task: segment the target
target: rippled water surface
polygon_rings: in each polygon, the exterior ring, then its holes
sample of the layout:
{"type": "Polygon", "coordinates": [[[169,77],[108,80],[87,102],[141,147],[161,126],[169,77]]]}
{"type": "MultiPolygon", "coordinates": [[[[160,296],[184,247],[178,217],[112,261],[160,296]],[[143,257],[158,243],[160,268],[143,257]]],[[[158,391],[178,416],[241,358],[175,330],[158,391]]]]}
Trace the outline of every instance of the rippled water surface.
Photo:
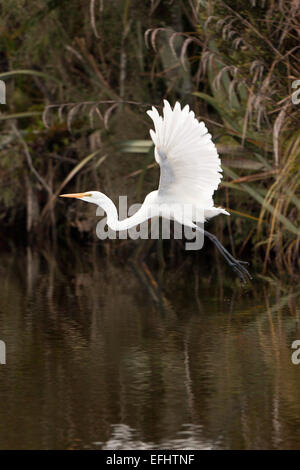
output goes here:
{"type": "Polygon", "coordinates": [[[0,339],[6,342],[7,365],[0,365],[0,449],[84,449],[156,449],[258,449],[265,448],[300,449],[300,367],[291,363],[292,341],[300,339],[299,316],[299,289],[286,289],[279,285],[268,287],[257,281],[252,288],[243,289],[234,281],[231,289],[223,287],[217,279],[207,288],[207,283],[195,269],[165,271],[162,276],[144,264],[137,265],[108,261],[91,247],[66,253],[57,248],[55,255],[51,250],[37,253],[28,249],[1,254],[0,281],[0,339]],[[163,278],[161,288],[158,278],[163,278]]]}

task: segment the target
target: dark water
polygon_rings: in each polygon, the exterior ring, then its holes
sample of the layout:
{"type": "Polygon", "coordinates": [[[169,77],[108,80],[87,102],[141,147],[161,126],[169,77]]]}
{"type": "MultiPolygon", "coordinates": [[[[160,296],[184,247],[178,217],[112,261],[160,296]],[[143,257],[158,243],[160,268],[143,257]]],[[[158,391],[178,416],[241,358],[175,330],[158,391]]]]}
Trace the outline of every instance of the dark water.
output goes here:
{"type": "Polygon", "coordinates": [[[300,449],[300,367],[291,363],[291,343],[300,338],[299,317],[299,289],[288,289],[276,283],[270,287],[258,281],[250,288],[243,288],[233,279],[231,289],[224,287],[217,278],[208,283],[208,278],[195,268],[166,271],[163,276],[163,295],[157,283],[158,274],[145,265],[127,265],[107,260],[92,247],[65,252],[58,248],[55,256],[49,249],[39,253],[19,250],[1,255],[0,280],[0,339],[5,341],[7,349],[7,365],[0,365],[0,449],[74,449],[78,448],[115,449],[167,448],[172,449],[300,449]]]}

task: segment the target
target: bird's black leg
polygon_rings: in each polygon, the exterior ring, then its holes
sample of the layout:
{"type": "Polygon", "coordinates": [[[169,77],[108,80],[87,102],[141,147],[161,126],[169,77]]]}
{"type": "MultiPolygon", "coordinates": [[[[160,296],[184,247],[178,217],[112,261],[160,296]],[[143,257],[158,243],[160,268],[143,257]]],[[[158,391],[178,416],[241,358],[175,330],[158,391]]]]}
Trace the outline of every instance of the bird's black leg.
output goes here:
{"type": "Polygon", "coordinates": [[[252,278],[248,271],[243,265],[248,263],[242,261],[236,260],[220,242],[216,236],[205,230],[203,230],[204,235],[208,237],[215,245],[219,251],[224,257],[228,263],[233,269],[240,277],[243,281],[246,281],[247,277],[252,280],[252,278]]]}
{"type": "Polygon", "coordinates": [[[237,260],[235,260],[235,259],[231,254],[221,243],[217,238],[216,236],[204,230],[204,234],[210,238],[214,243],[219,245],[220,248],[219,249],[221,248],[224,253],[225,254],[233,261],[238,261],[240,264],[249,265],[249,263],[245,261],[237,260]]]}

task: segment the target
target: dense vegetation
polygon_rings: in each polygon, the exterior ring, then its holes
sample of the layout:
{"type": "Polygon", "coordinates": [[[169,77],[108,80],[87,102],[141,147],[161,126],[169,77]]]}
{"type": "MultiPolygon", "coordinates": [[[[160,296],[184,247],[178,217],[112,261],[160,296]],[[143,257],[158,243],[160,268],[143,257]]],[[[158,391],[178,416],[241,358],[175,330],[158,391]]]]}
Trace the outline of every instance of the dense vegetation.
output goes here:
{"type": "MultiPolygon", "coordinates": [[[[220,151],[225,176],[216,197],[216,203],[230,209],[231,218],[220,217],[211,222],[212,230],[239,256],[256,257],[265,272],[270,269],[295,274],[299,269],[300,179],[300,134],[299,125],[300,105],[292,102],[293,82],[300,78],[300,6],[297,0],[277,1],[247,0],[147,0],[92,0],[88,3],[77,0],[7,0],[1,5],[0,46],[1,79],[7,83],[7,105],[1,105],[0,164],[0,215],[3,229],[27,229],[28,238],[56,237],[70,226],[93,237],[95,218],[87,214],[87,207],[62,204],[57,198],[58,193],[100,188],[116,201],[119,194],[128,194],[133,204],[157,185],[158,169],[153,162],[152,149],[148,142],[150,121],[144,113],[150,104],[161,105],[163,98],[190,104],[199,118],[204,119],[220,151]]],[[[176,241],[169,244],[170,250],[181,251],[180,243],[176,241]]]]}

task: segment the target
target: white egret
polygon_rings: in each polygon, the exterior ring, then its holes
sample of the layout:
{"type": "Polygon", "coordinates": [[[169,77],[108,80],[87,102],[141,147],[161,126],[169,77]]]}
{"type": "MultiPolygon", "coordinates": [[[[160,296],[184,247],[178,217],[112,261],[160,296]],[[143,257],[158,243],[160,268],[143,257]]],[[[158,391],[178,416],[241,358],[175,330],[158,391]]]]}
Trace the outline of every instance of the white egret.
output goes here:
{"type": "Polygon", "coordinates": [[[216,148],[204,123],[197,120],[193,111],[190,111],[188,104],[182,109],[177,101],[173,109],[165,99],[162,117],[154,107],[146,113],[153,119],[155,131],[149,130],[155,147],[154,153],[156,162],[160,165],[160,178],[158,190],[152,192],[147,195],[140,209],[132,216],[123,220],[119,221],[116,207],[110,198],[98,191],[61,195],[61,197],[68,197],[77,198],[100,206],[107,213],[107,225],[114,231],[126,230],[142,223],[151,217],[159,216],[173,219],[182,224],[200,231],[212,241],[229,264],[239,275],[244,280],[250,276],[247,270],[244,266],[245,262],[237,260],[225,249],[216,236],[205,230],[198,225],[219,214],[231,215],[224,209],[219,207],[214,207],[213,194],[218,187],[222,176],[221,162],[216,148]],[[192,206],[193,211],[188,213],[184,209],[188,205],[192,206]]]}

